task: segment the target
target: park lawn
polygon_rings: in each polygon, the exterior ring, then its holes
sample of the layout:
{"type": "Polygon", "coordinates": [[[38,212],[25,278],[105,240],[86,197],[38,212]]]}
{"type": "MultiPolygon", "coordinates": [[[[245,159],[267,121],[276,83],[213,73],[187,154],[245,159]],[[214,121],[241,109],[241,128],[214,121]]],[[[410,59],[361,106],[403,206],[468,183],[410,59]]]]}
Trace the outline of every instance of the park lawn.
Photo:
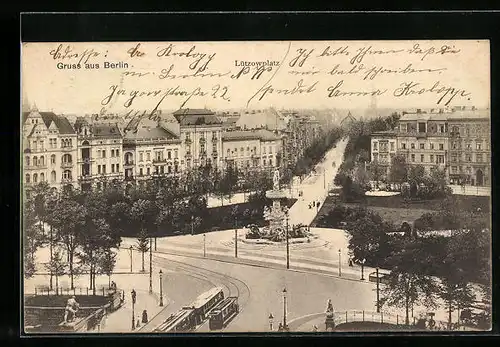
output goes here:
{"type": "MultiPolygon", "coordinates": [[[[327,197],[311,226],[316,226],[321,217],[326,214],[338,203],[348,207],[365,206],[371,210],[380,214],[383,219],[392,222],[397,226],[405,222],[413,222],[423,214],[436,212],[439,208],[442,201],[441,199],[422,201],[413,201],[409,203],[404,202],[403,198],[399,195],[393,196],[385,196],[381,197],[371,196],[367,196],[365,202],[345,203],[341,201],[338,197],[327,197]]],[[[462,210],[470,209],[481,208],[483,217],[489,220],[490,202],[490,198],[483,196],[467,196],[457,195],[460,206],[462,210]]]]}

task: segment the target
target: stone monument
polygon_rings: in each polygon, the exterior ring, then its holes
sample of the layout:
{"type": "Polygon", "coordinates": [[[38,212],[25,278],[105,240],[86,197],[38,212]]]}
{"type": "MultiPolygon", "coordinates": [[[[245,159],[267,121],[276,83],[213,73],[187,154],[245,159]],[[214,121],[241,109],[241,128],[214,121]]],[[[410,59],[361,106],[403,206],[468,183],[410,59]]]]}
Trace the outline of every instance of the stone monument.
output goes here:
{"type": "Polygon", "coordinates": [[[266,192],[266,197],[272,200],[272,204],[271,208],[267,207],[264,208],[264,216],[265,220],[269,222],[269,227],[264,229],[265,233],[267,237],[276,241],[280,241],[284,240],[286,236],[285,223],[287,216],[288,209],[281,206],[280,200],[286,197],[285,191],[281,190],[279,185],[280,175],[279,170],[275,170],[273,177],[273,189],[266,192]]]}

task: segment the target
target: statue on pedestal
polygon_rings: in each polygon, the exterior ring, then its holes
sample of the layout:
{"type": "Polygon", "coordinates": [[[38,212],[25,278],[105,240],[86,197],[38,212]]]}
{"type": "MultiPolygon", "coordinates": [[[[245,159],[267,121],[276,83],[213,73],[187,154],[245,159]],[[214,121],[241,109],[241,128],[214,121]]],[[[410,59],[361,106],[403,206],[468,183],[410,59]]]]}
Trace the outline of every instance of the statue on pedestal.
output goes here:
{"type": "Polygon", "coordinates": [[[325,322],[326,328],[326,332],[329,328],[332,330],[334,330],[335,326],[334,317],[334,311],[331,299],[329,299],[327,303],[326,314],[326,318],[325,322]]]}

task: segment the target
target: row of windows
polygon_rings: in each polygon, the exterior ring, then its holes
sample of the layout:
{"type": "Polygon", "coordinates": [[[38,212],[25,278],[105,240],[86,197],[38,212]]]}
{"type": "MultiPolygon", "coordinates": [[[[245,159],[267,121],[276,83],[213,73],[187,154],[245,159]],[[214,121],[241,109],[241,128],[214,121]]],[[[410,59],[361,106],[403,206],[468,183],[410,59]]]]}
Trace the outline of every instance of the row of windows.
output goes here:
{"type": "MultiPolygon", "coordinates": [[[[45,162],[45,158],[44,156],[36,157],[38,156],[33,156],[32,161],[31,161],[29,156],[25,156],[25,165],[28,166],[32,163],[33,166],[43,166],[46,164],[45,162]]],[[[64,154],[62,157],[62,163],[72,163],[72,156],[69,154],[64,154]]],[[[56,165],[56,155],[54,154],[50,156],[50,161],[52,165],[56,165]]]]}
{"type": "MultiPolygon", "coordinates": [[[[472,134],[476,134],[487,133],[489,129],[487,125],[466,125],[463,129],[458,126],[451,126],[451,134],[464,134],[468,136],[472,134]]],[[[428,131],[429,125],[424,122],[418,122],[417,129],[418,133],[425,133],[428,131]]],[[[447,125],[442,123],[437,125],[436,130],[437,133],[447,133],[448,129],[447,125]]],[[[411,132],[412,128],[408,126],[408,123],[400,123],[400,132],[407,133],[411,132]]]]}
{"type": "MultiPolygon", "coordinates": [[[[98,158],[106,158],[106,150],[104,149],[102,150],[97,150],[98,158]]],[[[111,157],[119,157],[120,153],[120,150],[118,149],[111,149],[111,157]]]]}
{"type": "MultiPolygon", "coordinates": [[[[432,154],[427,157],[426,155],[422,154],[420,154],[419,159],[420,157],[420,161],[418,162],[427,163],[435,163],[439,164],[444,163],[445,159],[444,160],[444,155],[432,155],[432,154]],[[427,160],[428,157],[428,162],[427,160]]],[[[411,154],[410,159],[411,157],[411,162],[416,162],[416,160],[417,156],[415,154],[411,154]]]]}
{"type": "MultiPolygon", "coordinates": [[[[151,151],[144,152],[142,151],[140,152],[139,153],[139,162],[143,162],[144,160],[144,153],[146,156],[146,161],[151,161],[151,151]]],[[[163,160],[164,158],[164,151],[155,151],[155,159],[159,160],[163,160]]],[[[167,159],[172,159],[172,152],[171,150],[167,150],[167,159]]],[[[178,151],[179,150],[175,149],[173,155],[175,159],[178,159],[178,151]]],[[[188,152],[190,152],[189,149],[188,152]]]]}
{"type": "MultiPolygon", "coordinates": [[[[106,165],[104,164],[102,165],[97,165],[98,173],[99,174],[106,174],[106,165]]],[[[111,164],[111,173],[119,172],[120,170],[120,164],[111,164]]]]}
{"type": "MultiPolygon", "coordinates": [[[[208,131],[201,131],[199,132],[195,132],[195,134],[199,134],[200,138],[204,138],[209,136],[210,134],[210,132],[208,131]]],[[[215,140],[217,139],[217,131],[211,131],[211,138],[215,140]]],[[[187,133],[186,134],[186,139],[190,139],[191,137],[191,133],[189,132],[187,133]]]]}
{"type": "MultiPolygon", "coordinates": [[[[387,151],[388,149],[388,143],[386,142],[381,142],[380,145],[380,151],[387,151]]],[[[390,142],[390,150],[393,151],[395,150],[395,144],[394,142],[390,142]]],[[[378,150],[378,146],[379,147],[377,142],[373,142],[373,150],[378,150]]]]}
{"type": "MultiPolygon", "coordinates": [[[[477,153],[475,156],[476,162],[483,162],[484,158],[485,158],[482,153],[477,153]]],[[[451,162],[456,162],[463,158],[462,156],[457,156],[456,154],[452,154],[451,157],[451,162]]],[[[465,154],[465,161],[470,162],[474,161],[473,160],[473,158],[472,154],[465,154]]]]}
{"type": "MultiPolygon", "coordinates": [[[[155,170],[156,175],[157,174],[163,174],[167,173],[170,174],[174,172],[176,173],[179,172],[179,167],[177,164],[173,166],[170,165],[166,166],[157,166],[155,170]]],[[[151,172],[151,168],[147,166],[146,171],[146,175],[150,176],[151,172]]],[[[143,176],[144,174],[144,168],[139,168],[139,176],[143,176]]]]}
{"type": "MultiPolygon", "coordinates": [[[[32,180],[33,183],[44,182],[45,180],[45,174],[41,172],[39,176],[36,172],[31,176],[28,172],[25,176],[25,182],[30,184],[32,180]]],[[[72,174],[70,170],[65,170],[63,173],[63,178],[71,180],[72,178],[72,174]]],[[[55,171],[52,171],[50,175],[50,182],[54,184],[57,180],[57,175],[55,171]]]]}
{"type": "MultiPolygon", "coordinates": [[[[33,150],[44,150],[45,148],[45,144],[44,140],[33,140],[31,143],[31,147],[29,147],[33,150]]],[[[72,139],[61,139],[61,148],[71,148],[72,146],[72,139]]],[[[55,139],[49,139],[49,148],[53,149],[57,148],[57,139],[53,138],[55,139]]]]}

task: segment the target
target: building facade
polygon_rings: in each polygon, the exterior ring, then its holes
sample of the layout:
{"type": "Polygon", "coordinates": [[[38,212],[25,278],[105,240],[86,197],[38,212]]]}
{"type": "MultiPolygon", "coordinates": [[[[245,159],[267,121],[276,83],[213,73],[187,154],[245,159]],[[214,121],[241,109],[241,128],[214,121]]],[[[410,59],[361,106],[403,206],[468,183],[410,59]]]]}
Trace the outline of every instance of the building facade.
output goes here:
{"type": "Polygon", "coordinates": [[[68,185],[74,185],[76,181],[77,136],[75,131],[67,119],[52,112],[40,112],[34,107],[28,112],[23,112],[23,139],[22,143],[24,160],[23,161],[23,172],[25,185],[29,185],[47,181],[51,187],[58,189],[63,186],[68,185]]]}
{"type": "Polygon", "coordinates": [[[78,180],[83,191],[87,190],[94,186],[98,189],[105,188],[107,182],[115,180],[122,180],[124,176],[123,157],[122,153],[123,145],[123,136],[117,124],[91,124],[86,120],[82,118],[78,118],[75,123],[75,129],[77,133],[78,141],[77,163],[78,167],[78,180]]]}
{"type": "Polygon", "coordinates": [[[268,130],[262,129],[257,130],[237,131],[230,131],[222,133],[222,150],[225,167],[234,165],[239,169],[274,169],[280,166],[280,160],[282,144],[281,137],[268,130]]]}
{"type": "Polygon", "coordinates": [[[125,133],[123,140],[123,156],[124,178],[127,181],[140,182],[155,176],[173,175],[181,173],[181,142],[180,138],[168,130],[160,126],[152,127],[139,125],[135,130],[130,130],[125,133]]]}
{"type": "Polygon", "coordinates": [[[222,160],[222,141],[221,137],[222,131],[222,123],[215,115],[212,111],[205,109],[180,109],[172,114],[179,123],[181,146],[181,163],[182,169],[189,169],[200,166],[209,165],[216,167],[220,165],[222,160]]]}
{"type": "Polygon", "coordinates": [[[395,131],[373,133],[371,140],[371,160],[386,166],[388,172],[392,157],[396,154],[403,156],[409,165],[422,165],[428,173],[432,167],[444,170],[447,180],[452,184],[489,185],[491,168],[490,139],[491,135],[489,110],[483,110],[459,108],[446,112],[442,110],[436,113],[428,113],[418,110],[414,113],[405,114],[400,118],[399,123],[395,131]]]}

